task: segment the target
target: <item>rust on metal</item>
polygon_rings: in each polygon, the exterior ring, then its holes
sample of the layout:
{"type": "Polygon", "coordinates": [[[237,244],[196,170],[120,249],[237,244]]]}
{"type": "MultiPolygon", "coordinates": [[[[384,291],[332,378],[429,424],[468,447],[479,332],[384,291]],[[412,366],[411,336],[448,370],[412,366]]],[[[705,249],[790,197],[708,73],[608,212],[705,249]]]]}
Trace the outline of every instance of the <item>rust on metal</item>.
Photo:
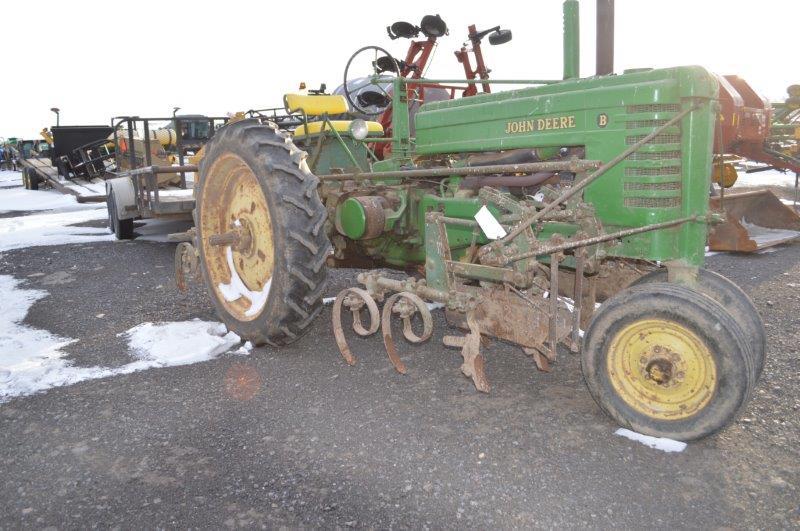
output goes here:
{"type": "Polygon", "coordinates": [[[188,280],[196,280],[199,273],[197,252],[192,244],[188,242],[181,242],[176,246],[174,266],[175,264],[175,280],[177,289],[184,294],[188,289],[188,280]]]}
{"type": "Polygon", "coordinates": [[[723,197],[711,197],[710,208],[725,214],[725,222],[713,226],[709,234],[709,248],[714,251],[752,252],[764,248],[789,242],[800,237],[800,215],[791,207],[782,203],[776,195],[767,189],[736,193],[727,193],[723,197]]]}
{"type": "Polygon", "coordinates": [[[576,265],[573,290],[573,323],[570,349],[574,353],[580,352],[580,337],[581,315],[583,296],[584,262],[586,257],[585,254],[585,249],[580,249],[575,252],[575,263],[576,265]]]}
{"type": "Polygon", "coordinates": [[[333,308],[332,322],[335,340],[342,356],[349,365],[355,365],[356,360],[347,344],[344,334],[341,317],[343,304],[351,311],[353,316],[353,329],[358,335],[365,337],[373,334],[377,331],[380,324],[379,312],[376,302],[366,290],[360,288],[352,287],[342,290],[336,297],[333,308]],[[365,328],[361,320],[360,312],[366,306],[369,316],[369,326],[365,328]]]}
{"type": "Polygon", "coordinates": [[[485,360],[480,352],[481,338],[481,331],[477,320],[473,312],[469,312],[466,316],[466,321],[470,331],[466,336],[444,336],[443,341],[446,346],[461,348],[461,354],[463,358],[463,362],[461,366],[461,370],[464,375],[472,379],[473,383],[478,391],[486,393],[490,393],[491,387],[485,373],[485,360]]]}
{"type": "Polygon", "coordinates": [[[535,348],[523,348],[524,352],[532,357],[536,365],[538,370],[542,372],[550,372],[550,361],[545,353],[535,348]]]}
{"type": "Polygon", "coordinates": [[[408,371],[399,356],[392,336],[391,325],[391,314],[396,312],[403,322],[403,335],[409,342],[419,343],[428,339],[432,333],[432,317],[426,303],[418,296],[411,292],[403,291],[394,294],[388,298],[384,306],[381,318],[381,326],[384,343],[389,359],[397,372],[404,374],[408,371]],[[417,337],[412,328],[411,319],[415,313],[420,313],[423,323],[423,330],[421,335],[417,337]]]}

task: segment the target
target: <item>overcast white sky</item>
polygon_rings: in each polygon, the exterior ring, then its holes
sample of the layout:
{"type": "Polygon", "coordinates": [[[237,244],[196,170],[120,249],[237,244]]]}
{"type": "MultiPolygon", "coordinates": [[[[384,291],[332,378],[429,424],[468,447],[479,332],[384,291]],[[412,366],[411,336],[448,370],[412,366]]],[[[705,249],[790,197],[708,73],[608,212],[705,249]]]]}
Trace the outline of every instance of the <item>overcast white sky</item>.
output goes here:
{"type": "MultiPolygon", "coordinates": [[[[0,70],[0,136],[36,136],[40,128],[56,123],[50,107],[60,107],[62,124],[105,124],[114,115],[166,116],[178,105],[183,113],[217,114],[280,105],[282,94],[295,88],[301,80],[313,87],[325,81],[331,90],[340,83],[347,58],[359,47],[375,43],[402,57],[408,44],[405,40],[389,41],[384,28],[397,19],[417,23],[423,15],[439,13],[450,27],[450,35],[441,40],[428,77],[462,77],[452,52],[461,46],[471,22],[481,28],[499,25],[513,30],[514,40],[499,47],[484,46],[484,55],[495,79],[558,78],[562,71],[562,0],[529,0],[525,2],[446,0],[423,2],[355,1],[347,2],[226,0],[213,2],[152,1],[38,0],[34,2],[4,2],[0,19],[0,48],[5,52],[4,68],[0,70]]],[[[800,0],[616,0],[616,72],[633,67],[659,67],[698,64],[720,74],[735,73],[745,78],[759,93],[774,100],[784,99],[787,85],[800,82],[800,62],[797,58],[796,20],[800,20],[800,0]]],[[[581,0],[581,75],[594,73],[595,0],[581,0]]]]}

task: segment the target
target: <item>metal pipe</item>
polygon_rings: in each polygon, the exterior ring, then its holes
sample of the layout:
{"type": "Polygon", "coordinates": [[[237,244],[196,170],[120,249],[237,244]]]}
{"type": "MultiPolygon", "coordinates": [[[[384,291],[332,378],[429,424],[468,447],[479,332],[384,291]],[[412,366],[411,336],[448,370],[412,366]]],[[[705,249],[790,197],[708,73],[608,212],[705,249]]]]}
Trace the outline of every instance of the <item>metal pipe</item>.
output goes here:
{"type": "Polygon", "coordinates": [[[161,174],[166,173],[189,172],[198,172],[198,165],[185,165],[183,166],[147,166],[126,172],[128,176],[135,176],[147,174],[161,174]]]}
{"type": "Polygon", "coordinates": [[[559,261],[560,257],[558,253],[553,253],[550,257],[550,263],[549,308],[549,316],[548,339],[550,352],[549,361],[555,361],[557,354],[557,346],[558,304],[559,300],[558,291],[559,290],[558,281],[559,261]]]}
{"type": "Polygon", "coordinates": [[[614,40],[615,36],[614,21],[614,0],[597,0],[596,31],[596,75],[608,75],[613,73],[614,67],[614,40]]]}
{"type": "Polygon", "coordinates": [[[534,173],[542,171],[564,171],[577,172],[600,167],[600,161],[574,159],[566,161],[554,161],[518,164],[506,164],[483,166],[433,168],[379,172],[371,172],[340,174],[329,174],[317,176],[321,180],[354,180],[404,178],[422,178],[479,175],[510,173],[534,173]]]}
{"type": "Polygon", "coordinates": [[[653,139],[664,130],[680,121],[685,116],[701,105],[697,104],[685,109],[661,126],[657,128],[610,161],[604,164],[584,179],[565,191],[561,196],[549,203],[543,208],[521,223],[505,237],[489,245],[498,246],[509,242],[518,236],[528,227],[556,208],[590,184],[631,154],[653,139]]]}
{"type": "Polygon", "coordinates": [[[583,293],[583,284],[584,268],[585,250],[581,250],[575,253],[575,273],[573,285],[573,316],[571,346],[571,352],[577,352],[580,350],[580,327],[583,293]]]}
{"type": "Polygon", "coordinates": [[[580,77],[580,38],[579,15],[579,5],[578,0],[565,0],[563,7],[563,79],[570,79],[580,77]]]}
{"type": "Polygon", "coordinates": [[[585,239],[583,240],[578,240],[517,254],[506,258],[506,264],[532,257],[566,251],[575,248],[593,245],[637,234],[671,227],[692,221],[697,221],[702,218],[699,216],[689,216],[670,221],[629,229],[585,239]]]}
{"type": "Polygon", "coordinates": [[[452,83],[477,84],[489,83],[490,84],[554,84],[559,83],[563,80],[547,80],[541,79],[537,80],[525,79],[512,80],[504,79],[441,79],[417,78],[400,78],[404,83],[417,85],[426,84],[448,84],[452,83]]]}
{"type": "MultiPolygon", "coordinates": [[[[422,297],[438,302],[447,303],[451,298],[449,293],[433,288],[421,283],[404,281],[394,279],[390,279],[382,276],[377,276],[373,278],[378,287],[397,292],[410,291],[422,297]]],[[[369,282],[368,277],[362,274],[358,276],[358,281],[366,284],[369,282]]]]}

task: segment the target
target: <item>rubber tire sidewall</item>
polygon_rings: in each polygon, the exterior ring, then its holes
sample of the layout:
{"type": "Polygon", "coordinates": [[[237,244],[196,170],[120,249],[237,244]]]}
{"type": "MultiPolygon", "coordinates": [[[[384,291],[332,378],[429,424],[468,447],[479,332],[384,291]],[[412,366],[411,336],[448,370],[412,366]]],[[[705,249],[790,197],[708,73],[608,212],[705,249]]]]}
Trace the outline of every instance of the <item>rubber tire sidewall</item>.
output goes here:
{"type": "Polygon", "coordinates": [[[28,181],[29,189],[35,191],[39,190],[39,185],[40,181],[39,176],[31,169],[29,169],[28,176],[28,181]]]}
{"type": "MultiPolygon", "coordinates": [[[[753,363],[755,370],[754,383],[758,381],[764,368],[766,355],[766,333],[763,322],[752,300],[740,287],[722,275],[706,269],[700,268],[698,272],[698,290],[705,295],[713,299],[729,311],[745,333],[749,340],[753,357],[753,363]]],[[[630,287],[653,282],[667,282],[668,272],[666,268],[660,268],[641,277],[632,283],[630,287]]]]}
{"type": "Polygon", "coordinates": [[[113,188],[107,197],[108,222],[110,231],[114,234],[117,240],[129,240],[133,238],[134,234],[134,226],[133,219],[120,219],[117,213],[115,198],[113,188]]]}
{"type": "MultiPolygon", "coordinates": [[[[291,153],[302,153],[276,128],[255,124],[249,120],[229,124],[220,129],[206,145],[198,176],[194,217],[197,235],[199,257],[205,283],[218,315],[228,328],[255,345],[267,344],[280,345],[289,344],[308,331],[308,327],[292,332],[297,337],[287,337],[284,327],[292,322],[287,316],[287,297],[294,287],[288,267],[296,257],[296,250],[289,240],[288,231],[292,226],[289,213],[278,201],[278,197],[289,187],[297,184],[293,176],[285,174],[285,170],[276,167],[285,167],[287,162],[293,163],[291,153]],[[231,153],[244,161],[255,175],[264,194],[271,221],[274,259],[270,292],[264,307],[253,320],[241,320],[230,314],[218,291],[212,284],[212,279],[205,265],[206,259],[202,240],[208,237],[202,232],[203,196],[207,180],[205,176],[206,168],[224,153],[231,153]],[[291,147],[275,146],[272,155],[287,159],[282,161],[270,160],[259,160],[258,154],[246,140],[248,127],[268,128],[274,132],[274,141],[291,147]]],[[[315,317],[321,309],[321,302],[311,317],[315,317]]],[[[326,245],[322,252],[326,253],[330,245],[325,238],[326,245]]],[[[306,177],[318,182],[309,172],[306,177]]],[[[324,206],[319,202],[319,207],[324,213],[324,206]]]]}
{"type": "Polygon", "coordinates": [[[582,371],[590,393],[601,408],[622,426],[640,433],[685,441],[698,439],[712,434],[731,422],[746,403],[752,391],[749,357],[750,343],[739,326],[716,301],[682,286],[665,283],[650,283],[623,290],[604,303],[595,314],[585,334],[582,352],[582,371]],[[717,378],[715,392],[704,408],[689,418],[677,420],[661,420],[650,417],[633,409],[615,392],[609,378],[607,368],[607,350],[617,333],[627,325],[637,320],[646,318],[667,319],[681,324],[696,334],[708,347],[715,361],[717,378]]]}

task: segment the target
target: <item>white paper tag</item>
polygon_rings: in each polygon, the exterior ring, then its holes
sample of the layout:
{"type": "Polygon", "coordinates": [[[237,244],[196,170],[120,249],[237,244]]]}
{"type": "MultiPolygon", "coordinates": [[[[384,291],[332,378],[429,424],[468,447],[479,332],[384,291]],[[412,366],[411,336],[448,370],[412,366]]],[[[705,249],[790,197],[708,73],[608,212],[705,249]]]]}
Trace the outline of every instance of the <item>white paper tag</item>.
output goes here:
{"type": "Polygon", "coordinates": [[[498,221],[488,209],[485,205],[475,214],[474,218],[488,239],[495,240],[505,237],[507,233],[498,221]]]}

